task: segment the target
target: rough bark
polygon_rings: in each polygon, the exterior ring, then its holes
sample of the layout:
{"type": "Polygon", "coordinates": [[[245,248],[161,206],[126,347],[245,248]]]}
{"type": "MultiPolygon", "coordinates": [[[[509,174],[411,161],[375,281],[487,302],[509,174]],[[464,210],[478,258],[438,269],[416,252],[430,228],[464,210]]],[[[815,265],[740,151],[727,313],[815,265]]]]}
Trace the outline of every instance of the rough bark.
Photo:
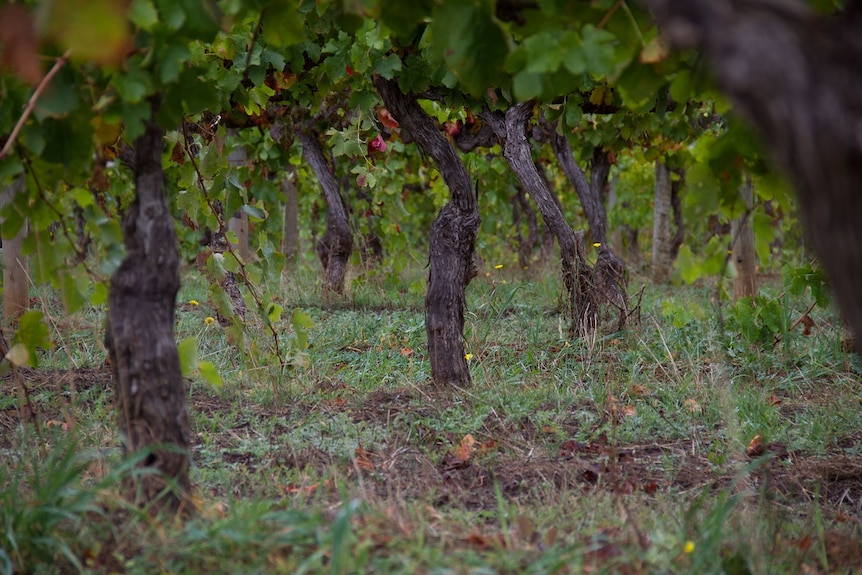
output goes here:
{"type": "Polygon", "coordinates": [[[656,159],[655,166],[654,205],[653,228],[652,259],[652,273],[653,281],[657,283],[666,281],[671,273],[672,265],[671,247],[672,239],[670,226],[672,206],[671,199],[672,191],[670,171],[664,160],[656,159]]]}
{"type": "MultiPolygon", "coordinates": [[[[14,238],[3,239],[2,245],[3,259],[3,316],[5,320],[10,322],[29,309],[29,272],[28,259],[22,255],[22,243],[27,231],[25,226],[18,233],[14,238]]],[[[4,189],[0,195],[0,208],[4,207],[11,202],[16,194],[22,192],[24,187],[24,179],[19,177],[9,186],[4,189]]]]}
{"type": "Polygon", "coordinates": [[[731,231],[733,240],[732,257],[736,270],[736,276],[734,280],[734,296],[737,300],[742,297],[751,297],[755,295],[757,290],[756,283],[756,263],[755,238],[752,223],[753,189],[750,177],[745,177],[740,189],[740,194],[746,210],[733,221],[731,231]]]}
{"type": "Polygon", "coordinates": [[[591,296],[590,283],[591,268],[587,262],[584,251],[584,232],[575,232],[567,222],[546,180],[539,171],[533,159],[526,132],[527,122],[532,113],[533,102],[523,102],[510,107],[505,114],[486,111],[481,114],[484,121],[490,125],[503,143],[504,157],[525,190],[535,201],[546,223],[556,238],[560,247],[562,275],[567,294],[567,301],[572,318],[572,331],[577,335],[594,327],[598,310],[591,296]]]}
{"type": "Polygon", "coordinates": [[[587,217],[593,243],[598,245],[598,254],[593,276],[593,283],[599,287],[604,297],[618,305],[623,305],[625,300],[625,264],[614,252],[607,238],[607,212],[605,204],[605,191],[609,177],[611,164],[608,152],[598,147],[593,150],[589,182],[585,173],[576,163],[567,137],[554,131],[552,139],[552,147],[555,155],[570,183],[574,188],[587,217]]]}
{"type": "Polygon", "coordinates": [[[669,40],[678,47],[700,49],[711,63],[717,84],[734,101],[735,109],[758,129],[769,149],[794,183],[809,236],[829,275],[838,301],[855,333],[862,333],[862,230],[858,221],[862,208],[862,139],[859,135],[862,124],[862,74],[859,67],[862,60],[862,10],[858,2],[850,3],[847,12],[837,17],[817,16],[805,2],[749,0],[642,0],[654,13],[669,40]]]}
{"type": "Polygon", "coordinates": [[[339,187],[316,134],[300,130],[297,135],[302,145],[304,158],[314,171],[321,185],[327,206],[326,223],[326,233],[317,243],[316,250],[324,270],[323,289],[342,294],[349,261],[353,248],[353,240],[344,203],[339,192],[339,187]]]}
{"type": "Polygon", "coordinates": [[[159,501],[158,506],[178,511],[190,491],[189,460],[190,431],[185,389],[174,335],[175,301],[180,285],[178,247],[172,218],[164,195],[165,185],[161,161],[164,131],[151,120],[144,134],[133,143],[136,199],[126,214],[123,224],[126,257],[111,279],[105,341],[112,367],[120,433],[126,454],[152,449],[140,465],[159,473],[136,476],[133,492],[141,504],[152,503],[169,483],[177,487],[159,501]]]}
{"type": "Polygon", "coordinates": [[[298,198],[296,186],[294,180],[296,176],[295,171],[291,170],[285,176],[282,181],[282,192],[284,193],[283,230],[281,249],[285,259],[285,273],[288,273],[296,268],[299,245],[298,216],[298,198]]]}
{"type": "Polygon", "coordinates": [[[450,200],[441,210],[433,224],[430,236],[428,289],[425,300],[426,310],[426,328],[433,381],[438,385],[467,386],[471,381],[463,344],[465,289],[477,272],[473,257],[480,220],[477,201],[467,170],[451,143],[440,133],[434,122],[420,107],[415,97],[403,94],[396,81],[376,77],[375,85],[389,111],[420,147],[424,153],[434,161],[450,191],[450,200]]]}

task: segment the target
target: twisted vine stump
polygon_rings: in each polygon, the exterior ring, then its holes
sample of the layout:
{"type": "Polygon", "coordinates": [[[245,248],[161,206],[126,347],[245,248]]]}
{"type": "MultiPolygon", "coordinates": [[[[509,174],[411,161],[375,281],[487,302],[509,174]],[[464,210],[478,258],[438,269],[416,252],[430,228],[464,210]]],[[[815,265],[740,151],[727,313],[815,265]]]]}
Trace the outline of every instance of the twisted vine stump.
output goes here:
{"type": "Polygon", "coordinates": [[[433,224],[430,236],[428,289],[425,297],[426,315],[426,329],[433,382],[437,385],[462,387],[472,384],[463,343],[465,292],[467,285],[478,272],[473,259],[480,219],[477,201],[467,170],[451,143],[443,136],[433,121],[420,107],[415,96],[402,93],[396,80],[387,80],[377,76],[374,83],[389,111],[438,168],[450,191],[450,201],[442,208],[433,224]]]}
{"type": "Polygon", "coordinates": [[[123,222],[124,241],[127,255],[111,279],[105,341],[112,367],[120,432],[126,455],[148,450],[139,467],[156,472],[138,475],[130,481],[130,497],[141,506],[155,502],[154,510],[182,511],[190,491],[189,461],[190,431],[185,389],[174,335],[175,301],[180,286],[178,249],[174,226],[165,197],[165,180],[161,162],[164,131],[151,120],[144,134],[133,143],[136,197],[123,222]],[[174,487],[161,498],[163,490],[169,485],[174,487]]]}

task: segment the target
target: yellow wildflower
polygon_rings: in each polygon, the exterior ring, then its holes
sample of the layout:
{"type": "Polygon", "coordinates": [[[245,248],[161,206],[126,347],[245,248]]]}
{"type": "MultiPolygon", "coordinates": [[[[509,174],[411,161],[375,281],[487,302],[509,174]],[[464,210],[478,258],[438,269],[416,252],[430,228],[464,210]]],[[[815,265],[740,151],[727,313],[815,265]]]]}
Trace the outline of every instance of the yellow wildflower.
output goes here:
{"type": "Polygon", "coordinates": [[[473,355],[474,354],[468,353],[466,355],[465,353],[465,358],[468,362],[469,361],[472,359],[473,355]]]}
{"type": "Polygon", "coordinates": [[[504,267],[503,264],[498,264],[493,267],[497,270],[503,269],[502,268],[504,267]]]}
{"type": "Polygon", "coordinates": [[[595,242],[594,244],[593,242],[593,247],[597,248],[601,247],[601,243],[597,242],[595,242]]]}
{"type": "Polygon", "coordinates": [[[198,306],[200,305],[198,301],[193,299],[191,301],[190,299],[188,303],[193,306],[198,306]]]}
{"type": "Polygon", "coordinates": [[[215,324],[215,320],[216,321],[213,317],[209,316],[208,316],[204,319],[204,323],[208,326],[215,324]]]}
{"type": "Polygon", "coordinates": [[[689,554],[690,554],[694,551],[695,547],[695,543],[693,541],[689,540],[685,542],[684,549],[684,553],[689,554]]]}

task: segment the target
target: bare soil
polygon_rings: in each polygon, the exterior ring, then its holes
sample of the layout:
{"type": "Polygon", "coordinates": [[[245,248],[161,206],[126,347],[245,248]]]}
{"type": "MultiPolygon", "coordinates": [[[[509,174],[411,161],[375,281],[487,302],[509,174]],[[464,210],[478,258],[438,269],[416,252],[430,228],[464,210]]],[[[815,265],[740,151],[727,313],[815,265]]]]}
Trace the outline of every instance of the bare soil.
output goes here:
{"type": "MultiPolygon", "coordinates": [[[[730,465],[716,466],[685,440],[639,444],[613,443],[603,438],[590,443],[548,440],[549,430],[538,429],[528,418],[512,423],[491,415],[474,438],[467,457],[457,449],[463,438],[429,429],[417,442],[391,442],[387,450],[369,451],[360,446],[344,474],[382,499],[433,501],[433,507],[494,510],[497,506],[496,485],[507,499],[526,505],[541,505],[551,493],[567,490],[586,493],[641,494],[648,497],[662,493],[683,494],[728,487],[734,480],[730,465]],[[440,445],[437,451],[422,448],[429,445],[440,445]]],[[[748,477],[745,488],[760,488],[777,506],[806,509],[819,500],[827,525],[847,524],[858,535],[862,526],[862,461],[845,456],[844,448],[862,443],[862,431],[852,436],[839,438],[834,449],[818,454],[790,451],[778,444],[764,445],[762,453],[770,456],[748,477]]],[[[310,404],[296,403],[285,409],[250,405],[256,416],[264,417],[319,409],[349,413],[354,421],[395,428],[399,419],[411,415],[427,416],[444,410],[455,401],[451,395],[427,390],[403,389],[376,391],[364,397],[310,404]]],[[[93,388],[111,388],[111,369],[101,367],[65,372],[25,369],[19,372],[28,389],[36,413],[25,410],[24,416],[46,425],[62,425],[62,407],[39,405],[34,398],[41,389],[61,390],[68,400],[93,388]]],[[[334,465],[345,465],[332,454],[316,448],[285,449],[264,461],[256,454],[223,449],[222,459],[226,464],[239,465],[252,472],[267,465],[313,471],[321,477],[334,465]]],[[[823,535],[830,568],[840,572],[862,572],[862,540],[834,528],[823,535]]],[[[237,406],[202,393],[193,393],[191,409],[211,416],[236,412],[237,406]]],[[[17,409],[0,410],[0,449],[9,447],[22,415],[17,409]]],[[[11,373],[0,379],[0,390],[6,395],[19,393],[11,373]]],[[[812,545],[814,534],[790,543],[803,550],[812,545]]],[[[329,489],[333,502],[341,499],[337,489],[329,489]]],[[[741,452],[736,461],[743,463],[752,458],[741,452]]],[[[216,444],[231,445],[229,436],[216,444]]],[[[810,572],[817,572],[816,561],[812,560],[810,572]]],[[[288,431],[276,425],[275,434],[288,431]]]]}

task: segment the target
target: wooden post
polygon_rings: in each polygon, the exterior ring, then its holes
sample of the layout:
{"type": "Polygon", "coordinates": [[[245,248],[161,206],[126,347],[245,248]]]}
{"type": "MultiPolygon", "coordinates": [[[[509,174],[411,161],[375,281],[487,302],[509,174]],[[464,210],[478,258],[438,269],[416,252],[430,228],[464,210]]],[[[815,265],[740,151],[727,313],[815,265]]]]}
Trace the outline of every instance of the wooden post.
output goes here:
{"type": "Polygon", "coordinates": [[[756,279],[756,263],[755,240],[752,222],[753,192],[753,186],[750,176],[746,175],[740,188],[740,192],[745,208],[743,214],[733,220],[731,229],[733,241],[732,256],[737,274],[734,280],[734,295],[735,299],[754,296],[757,292],[756,279]]]}
{"type": "MultiPolygon", "coordinates": [[[[3,315],[6,321],[12,321],[29,308],[29,275],[28,260],[21,253],[23,239],[27,234],[26,224],[14,238],[3,239],[2,245],[3,265],[3,315]]],[[[24,191],[24,180],[20,177],[0,192],[0,210],[12,202],[16,194],[24,191]]]]}
{"type": "MultiPolygon", "coordinates": [[[[249,225],[248,216],[243,210],[231,215],[227,223],[227,229],[235,234],[238,242],[232,247],[244,262],[248,262],[252,254],[249,244],[249,225]]],[[[247,154],[246,150],[243,146],[239,146],[232,151],[228,157],[228,162],[231,169],[241,167],[246,164],[247,154]]],[[[236,130],[229,130],[228,136],[236,136],[236,130]]]]}

